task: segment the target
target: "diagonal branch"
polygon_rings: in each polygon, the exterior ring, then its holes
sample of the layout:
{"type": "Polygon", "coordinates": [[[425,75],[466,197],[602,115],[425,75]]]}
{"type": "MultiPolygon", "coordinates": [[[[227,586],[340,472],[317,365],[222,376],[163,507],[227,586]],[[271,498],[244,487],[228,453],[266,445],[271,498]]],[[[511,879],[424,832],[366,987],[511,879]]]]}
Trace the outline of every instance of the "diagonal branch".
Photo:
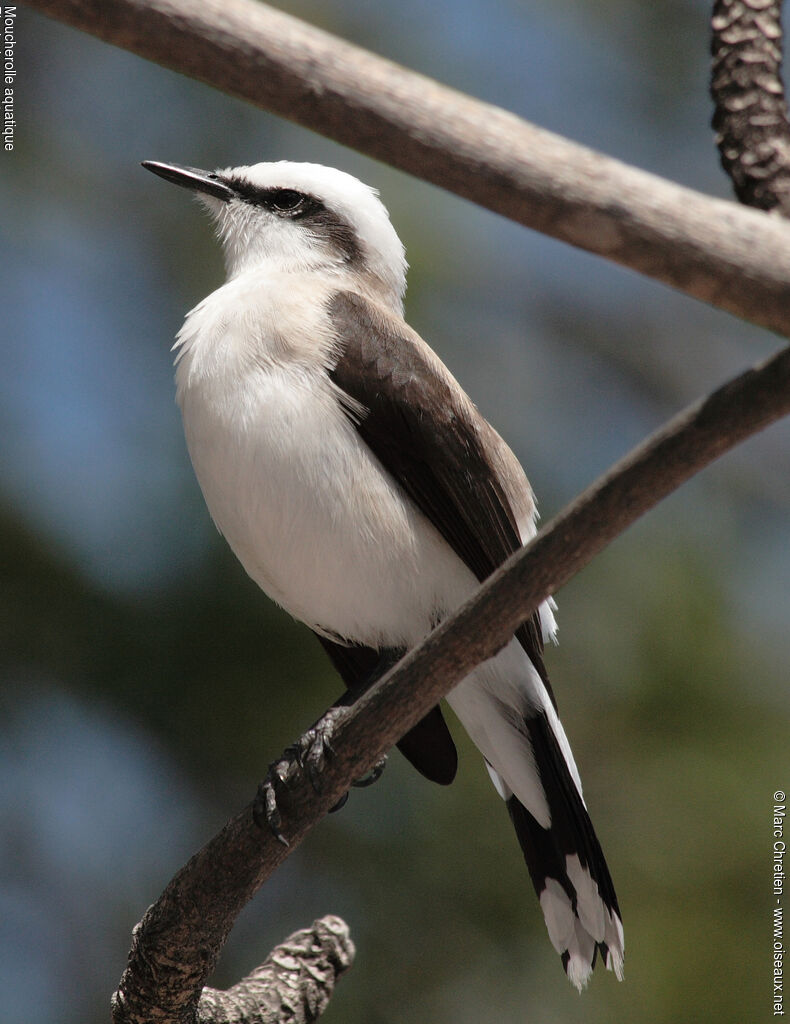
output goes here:
{"type": "Polygon", "coordinates": [[[458,93],[253,0],[28,0],[29,5],[108,41],[301,124],[546,234],[603,256],[753,322],[790,337],[790,227],[753,210],[703,196],[544,131],[503,110],[458,93]]]}
{"type": "Polygon", "coordinates": [[[239,911],[288,854],[358,779],[469,671],[503,647],[521,622],[627,527],[711,461],[790,411],[790,347],[765,362],[731,381],[672,420],[591,486],[481,586],[476,594],[352,706],[339,724],[333,740],[335,755],[328,763],[321,793],[315,793],[301,773],[291,775],[281,807],[289,849],[254,825],[251,805],[243,810],[176,875],[136,930],[133,949],[115,1001],[114,1024],[132,1024],[153,1019],[174,1024],[192,1020],[205,981],[239,911]],[[156,1016],[150,1014],[151,998],[156,997],[156,1016]]]}

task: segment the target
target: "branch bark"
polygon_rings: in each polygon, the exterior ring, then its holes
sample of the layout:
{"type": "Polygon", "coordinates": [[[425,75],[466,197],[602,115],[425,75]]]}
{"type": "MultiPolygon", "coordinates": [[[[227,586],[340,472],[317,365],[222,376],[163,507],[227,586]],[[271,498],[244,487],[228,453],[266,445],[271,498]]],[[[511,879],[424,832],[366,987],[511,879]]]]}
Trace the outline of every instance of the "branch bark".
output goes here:
{"type": "Polygon", "coordinates": [[[628,526],[712,460],[790,411],[790,347],[731,381],[669,422],[581,495],[482,585],[477,594],[345,712],[333,739],[335,754],[322,777],[323,790],[316,794],[300,771],[290,775],[280,807],[288,848],[254,824],[250,803],[177,874],[137,928],[130,960],[115,1001],[114,1024],[138,1024],[144,1020],[180,1024],[195,1020],[200,993],[239,911],[275,869],[358,778],[363,775],[472,668],[505,646],[519,624],[628,526]]]}
{"type": "Polygon", "coordinates": [[[29,0],[29,5],[74,26],[328,136],[546,234],[605,257],[769,329],[790,336],[790,226],[728,202],[711,199],[541,130],[505,111],[470,98],[252,0],[29,0]]]}
{"type": "Polygon", "coordinates": [[[790,215],[790,126],[781,74],[782,46],[781,0],[715,0],[712,23],[712,45],[713,63],[711,92],[715,105],[713,122],[723,167],[732,180],[736,194],[743,203],[765,210],[776,209],[786,217],[790,215]]]}
{"type": "Polygon", "coordinates": [[[336,917],[328,916],[314,922],[312,927],[298,931],[276,947],[261,966],[227,992],[204,988],[198,1008],[197,1024],[308,1024],[318,1018],[325,1010],[338,979],[353,963],[355,949],[344,922],[336,917]]]}
{"type": "MultiPolygon", "coordinates": [[[[274,949],[264,963],[228,991],[203,988],[183,984],[184,970],[189,974],[190,965],[183,961],[181,948],[174,944],[170,970],[151,974],[147,984],[141,985],[141,975],[136,975],[137,986],[121,985],[113,998],[113,1020],[134,1024],[147,1024],[175,1020],[207,1024],[310,1024],[322,1014],[333,992],[337,980],[353,963],[355,949],[344,922],[336,917],[328,916],[315,921],[311,927],[296,932],[274,949]]],[[[137,963],[148,963],[144,950],[139,947],[141,929],[138,925],[130,957],[137,963]]]]}

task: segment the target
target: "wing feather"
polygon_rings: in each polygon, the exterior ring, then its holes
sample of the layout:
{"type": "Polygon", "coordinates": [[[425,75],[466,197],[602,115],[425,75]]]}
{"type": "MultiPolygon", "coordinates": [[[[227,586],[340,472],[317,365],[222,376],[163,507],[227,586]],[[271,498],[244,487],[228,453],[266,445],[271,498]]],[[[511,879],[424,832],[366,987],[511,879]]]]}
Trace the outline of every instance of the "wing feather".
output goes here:
{"type": "MultiPolygon", "coordinates": [[[[535,514],[532,493],[517,461],[503,441],[482,416],[438,358],[416,333],[368,300],[352,292],[340,291],[331,296],[329,310],[338,340],[329,378],[353,402],[354,414],[348,417],[376,457],[481,582],[522,545],[518,522],[535,514]]],[[[543,635],[537,610],[516,634],[556,705],[543,660],[543,635]]]]}

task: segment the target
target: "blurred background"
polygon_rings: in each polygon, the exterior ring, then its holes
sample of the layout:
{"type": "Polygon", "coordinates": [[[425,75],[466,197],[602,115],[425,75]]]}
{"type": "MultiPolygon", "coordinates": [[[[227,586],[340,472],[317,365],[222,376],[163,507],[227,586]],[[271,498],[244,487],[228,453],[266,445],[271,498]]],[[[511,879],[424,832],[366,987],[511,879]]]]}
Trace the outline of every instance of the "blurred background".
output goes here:
{"type": "MultiPolygon", "coordinates": [[[[173,395],[170,346],[186,311],[223,280],[221,258],[206,219],[187,195],[141,170],[140,159],[170,160],[208,168],[284,158],[335,164],[379,188],[411,259],[408,320],[427,338],[524,462],[547,518],[674,411],[777,348],[779,339],[611,265],[534,234],[347,149],[19,7],[17,17],[16,148],[3,154],[0,517],[0,1012],[4,1024],[87,1024],[108,1021],[109,1000],[124,966],[132,928],[180,865],[251,797],[266,767],[339,693],[339,685],[311,634],[274,608],[242,573],[208,518],[188,461],[173,395]]],[[[774,427],[718,462],[634,527],[559,594],[560,647],[549,653],[550,673],[620,899],[627,935],[626,981],[598,971],[582,998],[568,985],[550,943],[506,814],[469,743],[453,722],[463,758],[457,784],[432,788],[394,752],[382,781],[319,826],[245,912],[231,936],[213,983],[234,983],[290,932],[329,912],[348,920],[359,954],[324,1017],[328,1024],[474,1024],[478,1022],[743,1021],[769,1017],[773,792],[788,787],[790,616],[790,423],[774,427]]],[[[372,4],[357,0],[304,0],[281,6],[326,29],[594,148],[710,194],[730,196],[709,129],[707,3],[697,0],[443,0],[372,4]]]]}

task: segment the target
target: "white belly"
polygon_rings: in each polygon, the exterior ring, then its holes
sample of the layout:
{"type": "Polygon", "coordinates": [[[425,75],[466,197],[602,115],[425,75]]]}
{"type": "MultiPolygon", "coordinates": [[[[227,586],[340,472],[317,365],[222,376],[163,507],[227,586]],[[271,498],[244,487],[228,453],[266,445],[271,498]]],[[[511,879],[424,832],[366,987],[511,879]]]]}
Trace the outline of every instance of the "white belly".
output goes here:
{"type": "Polygon", "coordinates": [[[293,366],[261,368],[235,381],[229,389],[199,384],[184,390],[181,400],[188,449],[211,515],[250,576],[280,605],[311,627],[374,646],[413,644],[475,588],[473,575],[373,457],[342,410],[323,371],[293,366]]]}

